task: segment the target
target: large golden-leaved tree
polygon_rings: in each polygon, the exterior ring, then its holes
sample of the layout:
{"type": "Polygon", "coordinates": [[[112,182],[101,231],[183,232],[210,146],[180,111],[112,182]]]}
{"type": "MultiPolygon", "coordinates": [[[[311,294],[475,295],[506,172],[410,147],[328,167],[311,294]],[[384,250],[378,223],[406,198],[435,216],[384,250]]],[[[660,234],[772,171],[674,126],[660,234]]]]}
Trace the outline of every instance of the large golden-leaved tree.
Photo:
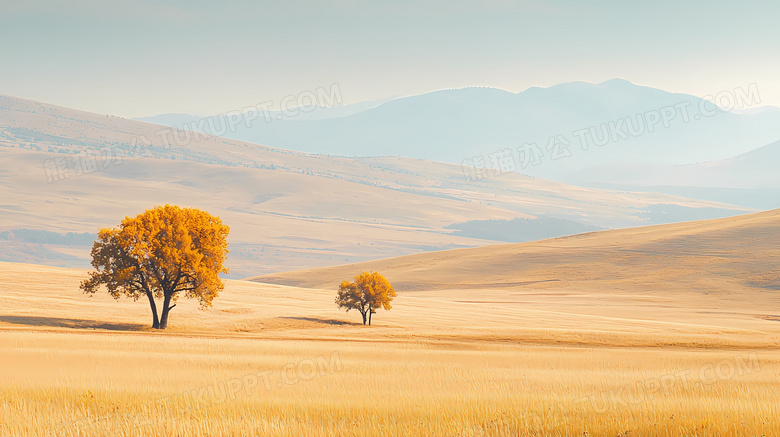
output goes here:
{"type": "Polygon", "coordinates": [[[361,313],[363,320],[365,326],[367,319],[369,326],[371,323],[371,316],[377,308],[391,309],[391,302],[396,296],[396,292],[386,278],[377,272],[372,273],[364,272],[354,277],[354,282],[344,281],[341,283],[336,299],[336,303],[339,308],[345,308],[348,313],[350,309],[354,309],[361,313]]]}
{"type": "Polygon", "coordinates": [[[96,270],[80,286],[87,293],[95,293],[103,284],[116,300],[125,295],[135,300],[147,296],[151,307],[154,329],[166,329],[170,313],[180,295],[198,299],[203,307],[211,306],[212,301],[225,286],[218,275],[229,271],[223,266],[228,250],[227,237],[230,229],[219,218],[197,209],[166,205],[148,210],[134,218],[126,217],[118,227],[102,229],[92,249],[92,265],[96,270]],[[162,310],[159,316],[155,299],[162,299],[162,310]]]}

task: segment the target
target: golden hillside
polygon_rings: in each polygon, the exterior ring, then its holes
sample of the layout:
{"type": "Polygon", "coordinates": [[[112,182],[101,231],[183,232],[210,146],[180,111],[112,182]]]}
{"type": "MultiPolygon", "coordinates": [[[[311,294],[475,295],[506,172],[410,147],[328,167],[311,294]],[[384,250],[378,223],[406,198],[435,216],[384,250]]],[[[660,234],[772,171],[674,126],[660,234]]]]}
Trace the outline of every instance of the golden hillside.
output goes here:
{"type": "Polygon", "coordinates": [[[596,232],[520,244],[506,244],[429,253],[334,267],[305,270],[249,278],[259,282],[315,288],[334,288],[342,280],[362,271],[380,271],[401,291],[477,288],[518,289],[545,287],[652,292],[695,289],[707,293],[752,289],[768,291],[780,288],[779,272],[780,250],[776,236],[780,233],[780,209],[730,218],[596,232]]]}

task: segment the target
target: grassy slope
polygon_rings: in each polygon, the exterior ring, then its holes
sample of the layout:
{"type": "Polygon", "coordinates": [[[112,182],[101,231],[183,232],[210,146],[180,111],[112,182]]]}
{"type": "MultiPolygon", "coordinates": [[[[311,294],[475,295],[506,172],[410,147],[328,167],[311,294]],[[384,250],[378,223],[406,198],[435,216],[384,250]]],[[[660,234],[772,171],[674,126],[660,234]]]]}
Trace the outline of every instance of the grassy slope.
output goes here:
{"type": "Polygon", "coordinates": [[[341,266],[306,270],[254,277],[252,281],[316,288],[332,288],[345,278],[364,270],[380,271],[401,290],[421,290],[457,288],[506,288],[515,289],[545,281],[557,287],[618,289],[624,284],[642,292],[699,288],[703,291],[720,292],[755,287],[761,291],[780,288],[776,269],[780,251],[772,236],[780,232],[780,209],[730,218],[589,233],[527,243],[499,245],[422,254],[341,266]]]}

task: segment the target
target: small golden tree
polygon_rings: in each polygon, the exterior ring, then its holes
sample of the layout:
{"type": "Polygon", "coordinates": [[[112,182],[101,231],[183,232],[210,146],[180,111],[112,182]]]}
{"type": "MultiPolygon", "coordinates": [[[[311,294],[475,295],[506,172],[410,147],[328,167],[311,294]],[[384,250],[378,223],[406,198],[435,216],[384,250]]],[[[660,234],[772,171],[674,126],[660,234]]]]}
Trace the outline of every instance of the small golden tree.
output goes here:
{"type": "Polygon", "coordinates": [[[336,299],[336,303],[339,308],[345,308],[347,312],[352,309],[359,311],[362,316],[364,326],[367,320],[369,325],[371,325],[371,316],[377,308],[391,309],[391,302],[396,296],[396,292],[387,280],[380,274],[375,272],[373,273],[364,272],[354,277],[354,282],[344,281],[341,283],[336,299]]]}
{"type": "Polygon", "coordinates": [[[86,293],[94,293],[104,284],[115,300],[124,295],[137,300],[145,295],[149,299],[153,317],[153,328],[163,329],[167,327],[169,313],[182,292],[188,298],[198,298],[203,307],[211,306],[212,301],[225,286],[218,275],[229,271],[223,265],[228,251],[227,236],[230,230],[220,219],[197,209],[166,205],[148,210],[134,218],[126,217],[119,227],[102,229],[91,251],[92,264],[96,271],[90,273],[90,277],[81,283],[81,289],[86,293]],[[155,298],[162,299],[162,311],[159,318],[155,298]]]}

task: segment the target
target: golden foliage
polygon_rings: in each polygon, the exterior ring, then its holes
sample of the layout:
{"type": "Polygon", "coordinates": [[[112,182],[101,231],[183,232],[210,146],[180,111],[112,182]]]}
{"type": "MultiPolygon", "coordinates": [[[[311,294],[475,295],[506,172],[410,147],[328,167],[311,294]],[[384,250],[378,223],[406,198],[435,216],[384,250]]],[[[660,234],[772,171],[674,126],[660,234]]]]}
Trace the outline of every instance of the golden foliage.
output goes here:
{"type": "Polygon", "coordinates": [[[374,309],[383,308],[386,310],[392,309],[391,302],[396,296],[396,292],[386,278],[380,274],[375,272],[372,273],[364,272],[354,277],[354,282],[344,281],[340,284],[338,294],[336,299],[336,303],[339,308],[345,308],[347,312],[351,309],[355,309],[359,311],[363,317],[363,323],[366,324],[366,315],[372,313],[374,309]]]}
{"type": "Polygon", "coordinates": [[[125,295],[136,300],[145,295],[149,298],[157,325],[156,307],[153,298],[164,298],[164,303],[160,327],[164,328],[171,302],[175,302],[181,293],[190,298],[197,298],[204,307],[210,306],[212,301],[225,286],[218,275],[229,271],[223,265],[228,251],[227,236],[230,230],[220,219],[200,210],[172,205],[164,205],[148,210],[134,218],[126,217],[117,228],[102,229],[92,249],[92,264],[97,271],[90,273],[90,278],[82,282],[81,287],[86,293],[94,293],[102,283],[115,299],[125,295]]]}

